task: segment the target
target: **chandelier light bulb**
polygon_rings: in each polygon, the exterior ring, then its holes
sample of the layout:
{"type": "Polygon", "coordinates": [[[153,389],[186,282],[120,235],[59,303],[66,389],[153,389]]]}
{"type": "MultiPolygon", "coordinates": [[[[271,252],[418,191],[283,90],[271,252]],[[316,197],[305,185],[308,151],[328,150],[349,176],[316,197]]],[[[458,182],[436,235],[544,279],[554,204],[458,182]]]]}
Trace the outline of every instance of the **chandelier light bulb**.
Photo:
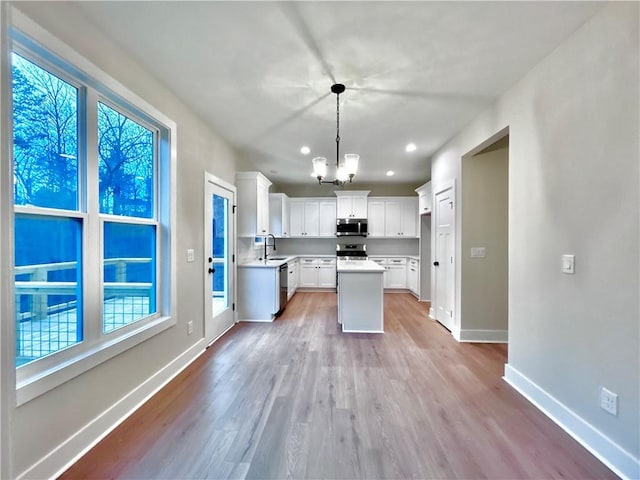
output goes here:
{"type": "Polygon", "coordinates": [[[327,166],[326,161],[327,161],[325,157],[316,157],[312,159],[314,175],[316,178],[321,179],[326,176],[327,166]]]}

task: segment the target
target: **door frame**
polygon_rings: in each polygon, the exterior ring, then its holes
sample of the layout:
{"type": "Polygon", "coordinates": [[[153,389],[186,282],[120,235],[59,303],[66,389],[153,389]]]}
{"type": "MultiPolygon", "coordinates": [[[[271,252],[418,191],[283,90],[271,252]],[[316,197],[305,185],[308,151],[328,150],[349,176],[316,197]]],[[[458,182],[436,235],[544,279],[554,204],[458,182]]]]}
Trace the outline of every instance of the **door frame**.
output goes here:
{"type": "Polygon", "coordinates": [[[237,190],[236,186],[206,171],[204,173],[204,200],[203,204],[204,208],[204,219],[203,223],[205,227],[202,249],[203,255],[202,259],[203,269],[204,317],[203,315],[203,333],[205,341],[209,345],[214,342],[219,338],[237,323],[237,311],[235,311],[237,283],[237,245],[236,231],[237,227],[237,218],[235,214],[237,198],[237,190]],[[232,305],[233,320],[229,327],[220,332],[215,332],[211,331],[211,324],[208,320],[212,319],[212,304],[209,289],[210,282],[208,270],[209,265],[206,259],[209,255],[208,247],[209,245],[210,228],[208,215],[207,204],[210,200],[207,193],[209,183],[230,192],[231,196],[231,200],[229,206],[229,210],[231,229],[229,233],[229,254],[232,256],[231,267],[232,278],[229,284],[229,300],[232,305]]]}
{"type": "MultiPolygon", "coordinates": [[[[455,179],[450,179],[439,184],[433,189],[432,196],[432,222],[431,235],[432,239],[431,246],[431,262],[437,261],[438,233],[438,211],[436,201],[438,195],[450,189],[453,200],[452,219],[451,226],[452,230],[454,267],[452,270],[452,277],[449,281],[449,288],[453,288],[453,309],[451,334],[457,339],[459,335],[459,323],[458,313],[459,309],[457,289],[460,276],[459,267],[459,252],[458,237],[456,236],[458,215],[457,210],[458,199],[455,179]]],[[[432,263],[431,268],[431,296],[432,298],[429,312],[429,316],[437,322],[435,306],[437,303],[437,287],[436,270],[432,263]]]]}

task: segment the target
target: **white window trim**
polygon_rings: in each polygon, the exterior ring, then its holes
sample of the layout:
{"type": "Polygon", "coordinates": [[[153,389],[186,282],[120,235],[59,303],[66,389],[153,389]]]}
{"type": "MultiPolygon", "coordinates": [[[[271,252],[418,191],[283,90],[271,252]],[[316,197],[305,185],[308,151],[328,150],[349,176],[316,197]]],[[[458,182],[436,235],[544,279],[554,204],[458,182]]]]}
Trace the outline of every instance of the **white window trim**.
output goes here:
{"type": "MultiPolygon", "coordinates": [[[[166,131],[166,135],[158,136],[159,161],[166,163],[157,167],[168,173],[156,179],[158,189],[169,194],[155,200],[158,211],[157,224],[157,243],[167,246],[156,257],[162,267],[158,273],[158,289],[161,293],[158,298],[157,308],[161,315],[152,316],[141,324],[137,322],[103,336],[103,341],[78,349],[68,359],[54,353],[57,362],[33,374],[16,379],[15,402],[19,406],[139,344],[176,324],[177,287],[175,282],[177,269],[176,252],[176,230],[175,226],[176,210],[177,125],[174,121],[128,89],[15,8],[10,9],[10,19],[12,28],[19,31],[96,82],[151,118],[166,131]],[[173,228],[163,228],[169,224],[173,228]]],[[[8,238],[13,238],[13,202],[3,205],[3,217],[11,216],[8,238]]],[[[12,174],[2,178],[3,187],[11,191],[12,174]]],[[[81,212],[65,212],[68,217],[85,217],[81,212]]],[[[12,49],[11,43],[4,43],[5,54],[9,56],[12,49]]],[[[36,213],[27,206],[26,211],[36,213]]],[[[15,334],[15,326],[12,320],[13,329],[15,334]]],[[[38,209],[42,214],[44,209],[38,209]]]]}

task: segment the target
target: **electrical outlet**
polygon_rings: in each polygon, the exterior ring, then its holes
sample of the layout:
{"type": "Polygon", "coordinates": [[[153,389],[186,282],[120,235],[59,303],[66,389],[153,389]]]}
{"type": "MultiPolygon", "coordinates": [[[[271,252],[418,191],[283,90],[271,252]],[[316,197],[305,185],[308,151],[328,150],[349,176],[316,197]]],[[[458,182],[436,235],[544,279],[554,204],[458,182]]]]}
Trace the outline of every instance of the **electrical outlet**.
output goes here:
{"type": "Polygon", "coordinates": [[[600,394],[600,405],[602,409],[615,416],[617,416],[618,402],[618,395],[602,387],[600,394]]]}
{"type": "Polygon", "coordinates": [[[189,321],[187,324],[187,331],[188,335],[191,335],[193,332],[193,321],[189,321]]]}

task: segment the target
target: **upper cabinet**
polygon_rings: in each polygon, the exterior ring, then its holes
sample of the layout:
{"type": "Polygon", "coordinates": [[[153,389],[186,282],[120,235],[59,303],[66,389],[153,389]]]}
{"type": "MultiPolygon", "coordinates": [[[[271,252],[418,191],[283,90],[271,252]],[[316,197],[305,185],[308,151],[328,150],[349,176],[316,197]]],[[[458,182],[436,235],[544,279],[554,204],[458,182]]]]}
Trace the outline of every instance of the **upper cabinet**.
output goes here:
{"type": "Polygon", "coordinates": [[[337,197],[336,216],[338,218],[367,218],[367,205],[368,207],[367,197],[370,191],[333,191],[337,197]]]}
{"type": "Polygon", "coordinates": [[[236,172],[237,201],[237,224],[238,236],[251,237],[258,235],[265,235],[269,233],[269,189],[271,182],[263,175],[259,172],[236,172]]]}
{"type": "Polygon", "coordinates": [[[290,198],[290,237],[333,237],[336,233],[336,200],[323,198],[290,198]]]}
{"type": "Polygon", "coordinates": [[[370,237],[409,238],[416,238],[418,235],[417,222],[418,218],[417,214],[418,202],[416,197],[370,197],[368,203],[368,229],[370,237]]]}
{"type": "Polygon", "coordinates": [[[415,190],[418,194],[418,209],[419,215],[431,213],[432,207],[432,189],[431,180],[415,190]]]}
{"type": "Polygon", "coordinates": [[[269,196],[269,227],[270,231],[275,237],[279,237],[285,238],[290,236],[289,223],[289,199],[287,195],[283,193],[271,193],[269,196]]]}

